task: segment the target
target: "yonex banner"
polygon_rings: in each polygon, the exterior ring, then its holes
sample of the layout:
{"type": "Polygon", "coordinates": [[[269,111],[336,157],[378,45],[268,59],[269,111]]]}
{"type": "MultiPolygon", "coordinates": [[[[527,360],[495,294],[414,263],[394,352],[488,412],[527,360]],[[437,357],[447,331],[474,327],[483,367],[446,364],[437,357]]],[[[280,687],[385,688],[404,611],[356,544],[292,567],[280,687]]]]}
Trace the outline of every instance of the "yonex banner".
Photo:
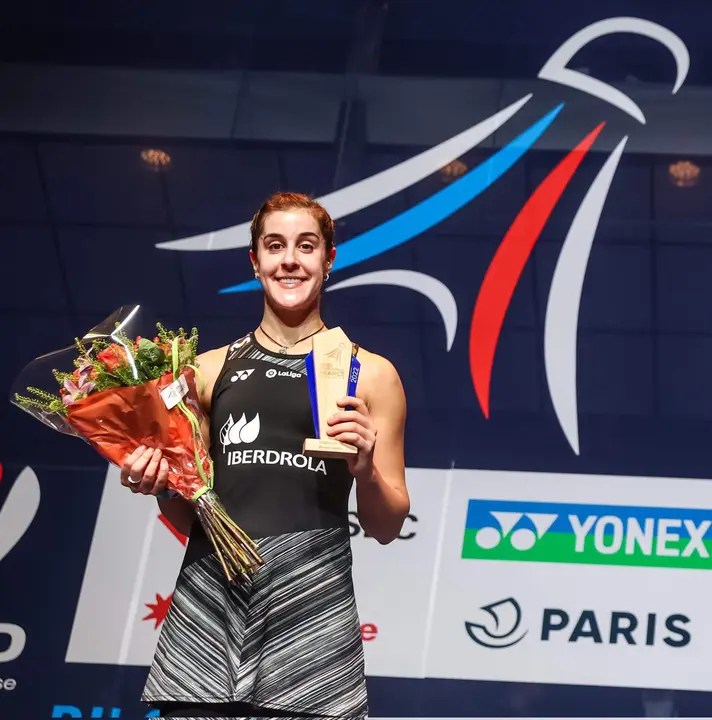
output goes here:
{"type": "Polygon", "coordinates": [[[712,545],[712,509],[668,508],[498,501],[470,499],[464,536],[462,558],[585,564],[646,566],[711,569],[710,552],[712,545]]]}
{"type": "Polygon", "coordinates": [[[712,682],[704,660],[712,644],[707,591],[712,518],[712,486],[709,482],[671,478],[608,476],[462,470],[451,475],[425,674],[431,677],[631,687],[643,683],[647,688],[710,690],[712,682]]]}

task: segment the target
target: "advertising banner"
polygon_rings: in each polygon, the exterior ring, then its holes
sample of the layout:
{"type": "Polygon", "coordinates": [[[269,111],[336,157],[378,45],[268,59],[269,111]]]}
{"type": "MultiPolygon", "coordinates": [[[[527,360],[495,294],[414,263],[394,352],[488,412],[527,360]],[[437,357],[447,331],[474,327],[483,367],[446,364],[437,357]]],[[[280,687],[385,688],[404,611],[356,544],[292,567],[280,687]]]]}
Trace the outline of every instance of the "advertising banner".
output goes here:
{"type": "Polygon", "coordinates": [[[411,501],[411,511],[397,540],[385,546],[365,535],[356,515],[356,492],[350,498],[351,510],[352,551],[354,558],[353,573],[364,644],[367,675],[387,677],[423,677],[427,632],[434,586],[439,536],[443,518],[446,481],[449,470],[407,469],[407,483],[411,501]]]}
{"type": "Polygon", "coordinates": [[[699,690],[712,690],[712,682],[705,661],[712,643],[712,626],[708,621],[707,587],[712,566],[712,486],[708,482],[670,478],[577,475],[467,470],[452,475],[426,667],[428,677],[525,682],[699,690]]]}

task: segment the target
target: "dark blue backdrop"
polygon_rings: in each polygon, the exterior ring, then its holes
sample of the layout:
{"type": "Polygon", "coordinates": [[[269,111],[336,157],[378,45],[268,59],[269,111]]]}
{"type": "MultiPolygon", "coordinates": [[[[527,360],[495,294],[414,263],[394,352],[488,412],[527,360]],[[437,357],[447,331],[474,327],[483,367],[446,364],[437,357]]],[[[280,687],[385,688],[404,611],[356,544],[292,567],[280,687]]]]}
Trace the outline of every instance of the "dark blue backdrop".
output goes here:
{"type": "MultiPolygon", "coordinates": [[[[607,153],[589,154],[551,217],[515,291],[495,359],[489,421],[478,407],[468,365],[469,323],[479,288],[497,246],[530,193],[571,147],[538,145],[482,196],[413,241],[334,276],[332,282],[366,271],[398,268],[425,272],[446,283],[456,298],[460,317],[454,347],[447,353],[443,323],[432,305],[418,294],[399,288],[354,288],[324,296],[326,323],[340,323],[359,344],[391,359],[401,374],[408,397],[407,464],[411,467],[451,467],[706,478],[712,415],[712,282],[709,130],[689,139],[689,106],[669,96],[650,111],[651,124],[641,128],[604,103],[588,105],[590,128],[607,119],[601,139],[609,148],[626,132],[665,138],[666,153],[633,149],[625,154],[613,184],[591,254],[580,310],[578,361],[581,455],[573,455],[554,416],[543,370],[543,328],[547,295],[559,249],[575,212],[607,153]],[[669,165],[680,160],[692,161],[701,171],[692,187],[674,185],[669,165]]],[[[247,250],[182,254],[155,248],[156,243],[245,222],[267,195],[281,188],[320,195],[388,167],[429,147],[369,141],[378,128],[363,121],[359,138],[358,108],[340,104],[332,137],[306,142],[179,135],[167,123],[165,133],[89,132],[78,118],[75,129],[23,132],[10,119],[13,97],[0,125],[0,240],[2,246],[0,390],[5,398],[15,374],[33,357],[68,344],[120,305],[138,302],[169,326],[199,326],[203,350],[224,344],[257,326],[262,306],[258,294],[219,294],[220,289],[251,277],[247,250]],[[158,173],[140,158],[145,147],[157,147],[170,155],[170,166],[158,173]]],[[[710,8],[693,2],[651,8],[649,3],[606,2],[584,10],[566,2],[485,11],[452,0],[426,12],[424,4],[394,3],[379,36],[375,66],[358,58],[375,38],[352,20],[384,9],[377,3],[315,3],[298,12],[293,4],[273,3],[275,25],[253,7],[205,11],[203,34],[183,11],[164,8],[166,15],[135,9],[132,22],[82,6],[81,11],[63,8],[44,29],[17,9],[5,18],[3,61],[206,69],[295,70],[446,78],[520,78],[534,92],[538,68],[568,35],[596,19],[632,13],[662,22],[685,38],[693,60],[689,81],[705,94],[710,80],[709,46],[702,44],[710,8]],[[166,23],[156,43],[132,41],[150,36],[151,23],[166,23]]],[[[14,719],[50,717],[53,705],[77,706],[87,718],[92,706],[123,708],[121,717],[142,717],[138,702],[146,669],[70,665],[63,662],[105,474],[105,464],[79,441],[53,434],[6,402],[0,404],[1,504],[22,468],[31,464],[42,486],[42,503],[32,528],[0,564],[0,621],[16,623],[29,631],[25,652],[0,672],[17,680],[16,690],[0,692],[0,716],[14,719]]],[[[373,717],[525,715],[632,716],[644,714],[643,691],[632,689],[369,678],[373,717]]],[[[666,55],[618,40],[580,58],[598,78],[672,83],[666,55]]],[[[344,241],[419,202],[452,181],[439,172],[408,189],[337,223],[337,241],[344,241]]],[[[702,693],[675,693],[677,714],[703,716],[712,713],[712,697],[702,693]]],[[[568,94],[550,92],[532,100],[532,119],[545,113],[568,94]]],[[[476,148],[460,159],[472,169],[494,151],[476,148]]],[[[466,123],[435,134],[441,140],[468,127],[466,123]]],[[[565,106],[561,123],[576,120],[565,106]]],[[[79,103],[95,112],[90,96],[79,103]]],[[[43,107],[27,123],[35,128],[43,107]]],[[[490,112],[469,118],[472,125],[490,112]]]]}

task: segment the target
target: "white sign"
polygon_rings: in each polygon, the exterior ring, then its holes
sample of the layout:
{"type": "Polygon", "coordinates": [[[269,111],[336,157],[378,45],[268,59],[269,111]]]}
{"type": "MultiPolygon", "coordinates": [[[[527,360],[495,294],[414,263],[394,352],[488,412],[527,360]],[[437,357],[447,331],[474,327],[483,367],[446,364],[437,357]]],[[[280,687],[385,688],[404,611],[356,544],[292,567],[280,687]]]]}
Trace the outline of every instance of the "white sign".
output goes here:
{"type": "Polygon", "coordinates": [[[422,677],[427,625],[434,581],[439,535],[442,524],[447,470],[407,469],[407,484],[411,500],[410,517],[405,521],[400,538],[385,546],[366,536],[355,519],[356,501],[355,492],[351,495],[352,531],[353,572],[360,622],[376,626],[375,636],[370,639],[364,634],[364,648],[367,674],[374,676],[409,677],[422,677]]]}
{"type": "Polygon", "coordinates": [[[450,492],[426,669],[428,677],[526,682],[696,690],[712,690],[712,681],[706,662],[712,642],[708,597],[712,516],[712,482],[662,478],[589,476],[477,471],[455,471],[450,492]]]}
{"type": "Polygon", "coordinates": [[[147,666],[151,664],[160,629],[157,625],[167,609],[185,551],[182,541],[159,518],[161,513],[153,496],[135,496],[120,484],[120,469],[110,464],[108,471],[66,657],[67,662],[147,666]]]}

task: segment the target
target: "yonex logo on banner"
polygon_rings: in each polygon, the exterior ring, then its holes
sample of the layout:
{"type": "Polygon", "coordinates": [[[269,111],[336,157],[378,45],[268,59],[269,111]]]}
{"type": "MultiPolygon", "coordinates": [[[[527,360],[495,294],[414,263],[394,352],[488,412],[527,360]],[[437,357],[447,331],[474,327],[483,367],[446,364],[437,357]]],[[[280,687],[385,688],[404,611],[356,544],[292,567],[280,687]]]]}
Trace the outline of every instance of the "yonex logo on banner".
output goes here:
{"type": "Polygon", "coordinates": [[[694,569],[712,569],[710,554],[712,548],[712,509],[688,509],[653,507],[574,504],[470,499],[462,549],[462,558],[514,561],[660,567],[694,569]]]}

